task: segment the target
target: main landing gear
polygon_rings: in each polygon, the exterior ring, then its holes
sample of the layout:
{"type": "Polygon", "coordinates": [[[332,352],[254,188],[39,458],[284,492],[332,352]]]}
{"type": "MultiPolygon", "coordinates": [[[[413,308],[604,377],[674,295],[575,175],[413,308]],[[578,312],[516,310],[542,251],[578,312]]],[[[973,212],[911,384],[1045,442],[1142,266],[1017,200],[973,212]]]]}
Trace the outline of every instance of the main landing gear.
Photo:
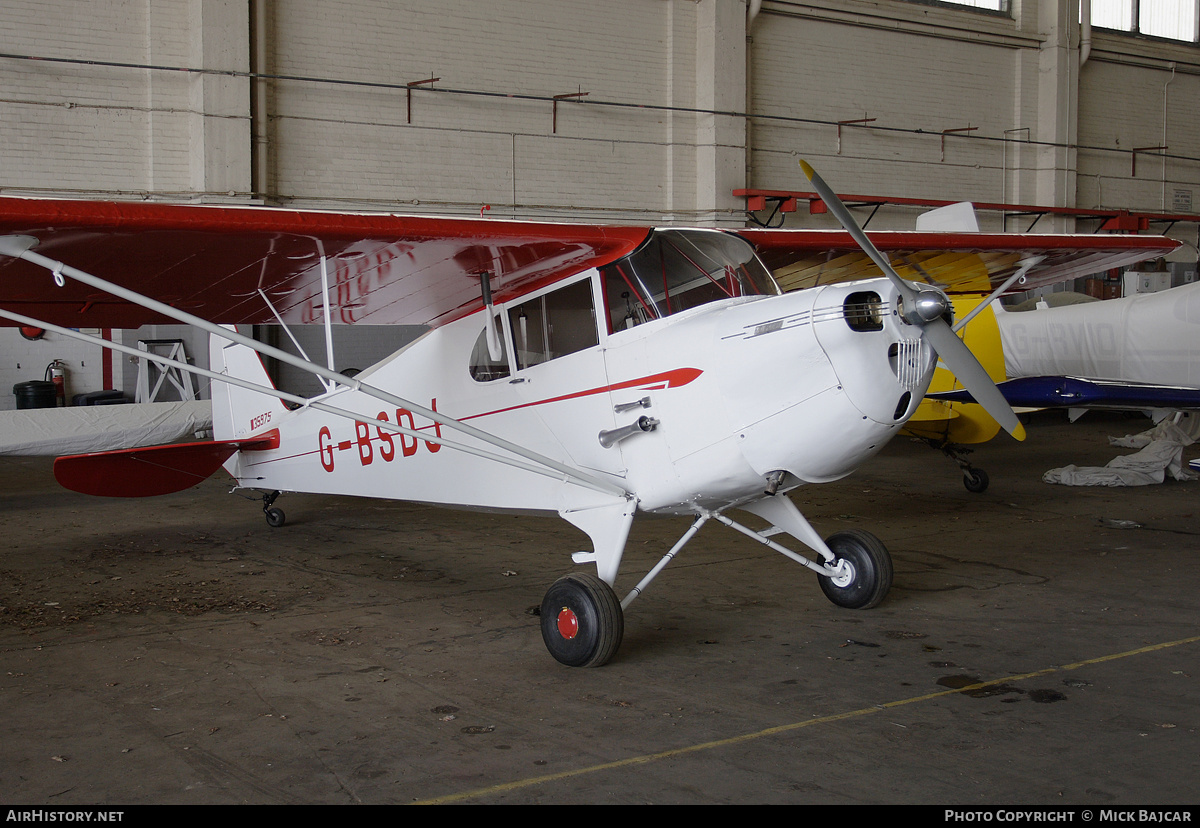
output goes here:
{"type": "MultiPolygon", "coordinates": [[[[762,543],[815,571],[824,594],[837,606],[853,609],[868,609],[880,603],[891,588],[894,570],[889,552],[877,537],[863,530],[841,531],[822,541],[788,497],[779,495],[740,506],[775,523],[768,530],[756,531],[739,524],[719,512],[697,509],[699,516],[673,547],[621,602],[608,582],[590,573],[571,573],[557,580],[546,593],[540,608],[541,635],[551,655],[563,665],[578,667],[597,667],[609,662],[620,646],[624,630],[623,611],[709,519],[714,519],[762,543]],[[811,547],[823,560],[815,563],[773,541],[770,536],[784,531],[811,547]]],[[[622,550],[609,551],[619,559],[622,550]]],[[[616,572],[609,561],[609,572],[616,572]]]]}
{"type": "Polygon", "coordinates": [[[987,473],[983,470],[969,466],[963,470],[964,476],[964,485],[967,490],[973,493],[982,493],[988,488],[989,480],[987,473]]]}
{"type": "Polygon", "coordinates": [[[571,573],[557,580],[546,593],[541,605],[541,629],[544,642],[555,659],[566,665],[583,667],[600,666],[608,662],[620,646],[624,625],[622,607],[611,587],[591,573],[571,573]]]}
{"type": "Polygon", "coordinates": [[[893,570],[890,554],[879,539],[867,532],[860,530],[847,530],[833,535],[825,541],[836,557],[836,570],[840,570],[840,574],[831,576],[819,575],[818,579],[822,590],[828,599],[838,606],[854,609],[867,609],[875,606],[885,597],[892,584],[893,570]]]}

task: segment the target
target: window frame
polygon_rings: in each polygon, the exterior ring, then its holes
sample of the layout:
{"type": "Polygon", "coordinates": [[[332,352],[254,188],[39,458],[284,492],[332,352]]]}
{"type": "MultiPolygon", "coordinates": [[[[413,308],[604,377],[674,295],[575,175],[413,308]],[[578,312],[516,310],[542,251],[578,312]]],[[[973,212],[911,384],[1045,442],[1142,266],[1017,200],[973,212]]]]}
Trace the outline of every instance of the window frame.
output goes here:
{"type": "Polygon", "coordinates": [[[996,0],[999,8],[995,9],[973,5],[971,0],[903,0],[903,2],[919,5],[933,6],[941,8],[965,11],[1012,19],[1012,0],[996,0]]]}
{"type": "MultiPolygon", "coordinates": [[[[497,304],[495,308],[508,367],[508,374],[487,379],[479,379],[476,372],[484,366],[475,362],[474,357],[482,337],[486,337],[486,320],[481,317],[484,327],[474,342],[468,360],[468,373],[474,383],[485,384],[503,381],[512,381],[526,371],[590,349],[599,347],[605,343],[608,335],[607,324],[600,324],[601,309],[606,309],[598,293],[599,273],[595,268],[583,274],[557,282],[504,303],[497,304]],[[574,288],[581,283],[586,283],[590,304],[593,340],[590,344],[557,354],[537,362],[523,364],[518,357],[516,334],[512,321],[513,312],[530,303],[540,301],[540,309],[545,310],[545,297],[558,292],[574,288]]],[[[543,336],[545,332],[544,324],[550,320],[543,319],[543,336]]]]}
{"type": "Polygon", "coordinates": [[[1142,37],[1165,43],[1200,44],[1200,0],[1188,0],[1193,6],[1192,31],[1186,35],[1175,36],[1164,34],[1150,33],[1143,30],[1143,0],[1129,0],[1128,17],[1123,28],[1114,28],[1096,22],[1097,9],[1105,0],[1093,0],[1091,26],[1095,29],[1122,35],[1142,37]]]}

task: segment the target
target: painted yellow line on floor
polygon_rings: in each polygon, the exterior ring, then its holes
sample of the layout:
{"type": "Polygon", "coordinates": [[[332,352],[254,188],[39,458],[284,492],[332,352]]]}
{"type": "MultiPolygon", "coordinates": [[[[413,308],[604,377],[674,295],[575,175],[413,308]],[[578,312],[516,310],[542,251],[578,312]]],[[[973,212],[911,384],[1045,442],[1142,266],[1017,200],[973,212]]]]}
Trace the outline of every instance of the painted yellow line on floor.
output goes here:
{"type": "Polygon", "coordinates": [[[745,734],[698,744],[560,772],[527,778],[497,785],[411,803],[421,805],[450,804],[599,772],[650,763],[756,740],[807,727],[860,717],[886,710],[946,696],[965,693],[995,685],[1030,679],[1101,663],[1193,643],[1200,642],[1200,635],[1188,638],[1156,644],[1073,663],[985,681],[958,688],[948,689],[859,709],[777,726],[745,734]]]}

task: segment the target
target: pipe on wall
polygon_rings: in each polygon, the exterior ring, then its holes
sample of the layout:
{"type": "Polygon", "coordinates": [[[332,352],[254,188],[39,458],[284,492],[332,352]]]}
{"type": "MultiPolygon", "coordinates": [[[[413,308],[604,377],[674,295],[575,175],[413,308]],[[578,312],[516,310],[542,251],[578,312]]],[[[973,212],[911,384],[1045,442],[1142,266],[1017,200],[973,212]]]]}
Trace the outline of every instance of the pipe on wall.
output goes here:
{"type": "Polygon", "coordinates": [[[1080,34],[1081,32],[1079,64],[1081,68],[1089,59],[1092,42],[1091,13],[1091,0],[1080,0],[1080,34]]]}
{"type": "Polygon", "coordinates": [[[267,80],[253,76],[265,74],[267,69],[266,0],[251,0],[250,7],[251,20],[250,69],[252,77],[250,90],[251,102],[251,190],[255,197],[261,199],[266,203],[269,184],[269,135],[267,97],[267,80]]]}

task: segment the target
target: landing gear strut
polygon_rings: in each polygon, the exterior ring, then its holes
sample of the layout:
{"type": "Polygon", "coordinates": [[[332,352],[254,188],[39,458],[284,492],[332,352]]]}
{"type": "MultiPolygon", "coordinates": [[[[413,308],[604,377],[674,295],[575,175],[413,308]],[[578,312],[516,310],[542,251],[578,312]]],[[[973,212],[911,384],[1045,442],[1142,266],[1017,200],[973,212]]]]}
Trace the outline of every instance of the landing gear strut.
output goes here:
{"type": "Polygon", "coordinates": [[[964,470],[964,485],[967,490],[974,493],[981,493],[987,489],[989,484],[989,479],[987,474],[984,470],[968,466],[964,470]]]}
{"type": "MultiPolygon", "coordinates": [[[[611,659],[622,642],[624,624],[623,611],[675,557],[708,520],[713,519],[761,543],[814,571],[826,596],[837,606],[854,609],[867,609],[883,601],[893,582],[893,563],[885,546],[874,536],[862,530],[840,531],[824,541],[787,496],[777,494],[741,504],[739,508],[772,522],[769,528],[757,531],[737,523],[719,511],[696,508],[697,519],[664,556],[620,602],[607,580],[589,573],[572,573],[561,578],[548,589],[540,608],[540,625],[544,642],[555,659],[567,666],[601,666],[611,659]],[[788,534],[819,554],[815,562],[777,543],[770,537],[782,531],[788,534]]],[[[595,553],[576,553],[576,563],[598,562],[614,581],[626,535],[622,532],[611,561],[595,553]]]]}

